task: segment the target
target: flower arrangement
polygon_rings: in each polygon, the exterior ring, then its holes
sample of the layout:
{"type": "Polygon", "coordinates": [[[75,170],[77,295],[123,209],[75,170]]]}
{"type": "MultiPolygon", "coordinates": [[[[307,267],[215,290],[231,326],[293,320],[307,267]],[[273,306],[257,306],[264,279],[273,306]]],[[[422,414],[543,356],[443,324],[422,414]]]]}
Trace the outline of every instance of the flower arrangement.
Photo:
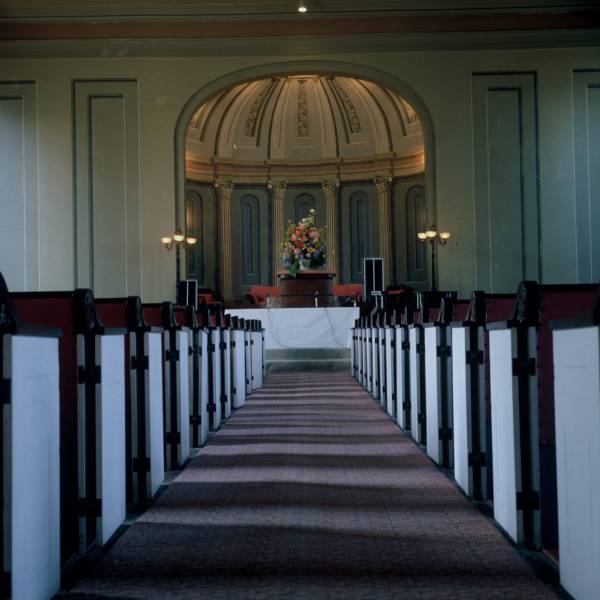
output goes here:
{"type": "Polygon", "coordinates": [[[302,219],[296,224],[289,221],[285,239],[281,249],[281,258],[284,266],[292,276],[296,276],[298,271],[308,268],[318,268],[324,265],[326,260],[326,252],[324,229],[315,227],[315,210],[311,209],[308,216],[302,219]]]}

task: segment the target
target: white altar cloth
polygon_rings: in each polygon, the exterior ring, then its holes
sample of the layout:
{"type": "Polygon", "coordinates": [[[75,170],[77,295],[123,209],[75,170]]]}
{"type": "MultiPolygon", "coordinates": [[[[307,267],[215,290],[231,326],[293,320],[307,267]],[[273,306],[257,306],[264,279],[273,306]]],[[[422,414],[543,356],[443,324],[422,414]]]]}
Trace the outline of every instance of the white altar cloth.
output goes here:
{"type": "Polygon", "coordinates": [[[227,309],[225,313],[245,319],[260,319],[265,330],[265,349],[334,348],[351,348],[351,329],[359,315],[359,307],[323,307],[317,308],[227,309]]]}

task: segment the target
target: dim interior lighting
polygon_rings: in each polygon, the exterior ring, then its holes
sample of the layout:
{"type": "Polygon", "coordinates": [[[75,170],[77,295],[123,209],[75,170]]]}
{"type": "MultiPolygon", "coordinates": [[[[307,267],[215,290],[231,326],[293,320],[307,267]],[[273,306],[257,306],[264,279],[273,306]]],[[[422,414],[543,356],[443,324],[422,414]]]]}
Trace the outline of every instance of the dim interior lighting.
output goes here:
{"type": "Polygon", "coordinates": [[[303,14],[307,12],[308,9],[307,8],[305,4],[301,2],[298,7],[298,12],[303,14]]]}
{"type": "Polygon", "coordinates": [[[179,246],[195,246],[198,242],[198,238],[191,236],[185,236],[181,229],[177,229],[175,233],[170,236],[162,236],[160,239],[161,242],[168,251],[174,246],[175,244],[179,253],[179,246]]]}
{"type": "Polygon", "coordinates": [[[433,223],[426,231],[418,232],[417,237],[420,242],[424,244],[429,243],[431,246],[431,287],[432,291],[436,291],[436,241],[440,246],[445,246],[451,237],[451,233],[446,231],[438,233],[436,226],[433,223]]]}

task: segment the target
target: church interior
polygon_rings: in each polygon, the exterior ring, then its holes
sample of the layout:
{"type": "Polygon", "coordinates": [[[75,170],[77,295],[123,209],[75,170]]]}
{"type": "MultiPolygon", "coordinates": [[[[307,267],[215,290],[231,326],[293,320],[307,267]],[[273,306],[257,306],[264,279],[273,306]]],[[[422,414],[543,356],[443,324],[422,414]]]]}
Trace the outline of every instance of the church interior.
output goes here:
{"type": "Polygon", "coordinates": [[[596,0],[114,0],[0,0],[0,372],[2,512],[1,597],[14,600],[373,598],[598,599],[600,584],[600,154],[600,11],[596,0]]]}

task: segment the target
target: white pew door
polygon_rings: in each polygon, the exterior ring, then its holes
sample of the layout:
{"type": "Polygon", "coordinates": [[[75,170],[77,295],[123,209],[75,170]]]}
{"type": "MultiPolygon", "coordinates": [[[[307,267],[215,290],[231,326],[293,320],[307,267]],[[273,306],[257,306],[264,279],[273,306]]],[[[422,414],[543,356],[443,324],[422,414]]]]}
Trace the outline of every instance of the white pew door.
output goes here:
{"type": "Polygon", "coordinates": [[[253,384],[253,388],[257,389],[261,388],[263,384],[262,363],[262,332],[258,331],[252,331],[251,333],[252,345],[251,343],[252,351],[252,362],[253,384]]]}
{"type": "Polygon", "coordinates": [[[231,336],[231,331],[228,329],[222,329],[222,344],[223,342],[222,353],[223,358],[222,365],[223,370],[222,377],[222,393],[224,396],[223,408],[224,418],[228,418],[231,416],[232,404],[232,371],[231,336]]]}
{"type": "Polygon", "coordinates": [[[408,363],[405,358],[406,353],[405,346],[408,342],[407,339],[407,330],[403,327],[396,327],[395,336],[395,379],[396,401],[396,421],[399,426],[406,430],[410,428],[410,423],[406,418],[405,402],[408,398],[406,391],[409,380],[406,375],[406,367],[408,363]]]}
{"type": "Polygon", "coordinates": [[[252,361],[253,358],[252,353],[252,347],[251,343],[252,339],[251,332],[245,329],[244,333],[245,343],[244,341],[246,360],[245,358],[246,376],[246,394],[249,395],[254,391],[254,388],[252,378],[252,370],[253,372],[252,361]]]}
{"type": "Polygon", "coordinates": [[[222,418],[221,391],[221,363],[219,355],[220,331],[217,329],[211,329],[210,332],[212,359],[212,395],[214,404],[213,409],[213,427],[214,431],[220,427],[222,418]]]}
{"type": "Polygon", "coordinates": [[[553,335],[554,347],[555,401],[558,500],[559,518],[560,577],[562,586],[577,600],[597,600],[600,587],[600,517],[598,513],[598,501],[600,491],[600,327],[583,327],[576,329],[554,330],[553,335]]]}
{"type": "Polygon", "coordinates": [[[471,430],[469,379],[467,369],[466,355],[469,349],[469,332],[467,327],[456,327],[451,330],[453,355],[452,361],[454,444],[454,476],[457,483],[468,496],[472,496],[472,485],[471,470],[469,466],[469,456],[471,449],[469,430],[471,430]]]}
{"type": "Polygon", "coordinates": [[[426,436],[426,449],[427,453],[437,464],[441,464],[442,460],[442,449],[439,436],[439,431],[441,426],[440,409],[441,397],[441,385],[437,352],[440,341],[440,331],[438,326],[432,326],[423,328],[425,360],[426,383],[425,388],[427,433],[426,436]]]}
{"type": "Polygon", "coordinates": [[[10,473],[4,473],[3,511],[4,527],[4,570],[11,573],[11,595],[12,599],[45,600],[53,596],[60,588],[60,503],[58,338],[2,336],[4,350],[4,377],[11,380],[11,403],[2,406],[5,461],[10,463],[10,473]]]}
{"type": "Polygon", "coordinates": [[[204,330],[199,330],[200,362],[200,383],[201,405],[201,436],[200,443],[202,447],[207,441],[209,426],[209,422],[208,405],[209,399],[208,348],[208,333],[204,330]]]}
{"type": "Polygon", "coordinates": [[[243,406],[245,402],[246,388],[245,341],[244,331],[240,330],[233,330],[232,335],[233,347],[232,351],[233,357],[233,371],[234,391],[233,395],[234,401],[234,408],[239,408],[243,406]]]}
{"type": "Polygon", "coordinates": [[[385,396],[386,404],[386,410],[388,414],[392,419],[396,419],[396,407],[395,403],[396,393],[395,360],[395,348],[396,344],[395,339],[396,329],[392,327],[385,327],[385,345],[384,349],[385,355],[385,386],[386,392],[385,396]]]}
{"type": "Polygon", "coordinates": [[[185,330],[181,331],[177,331],[177,345],[179,352],[180,359],[178,362],[178,380],[177,419],[178,417],[177,429],[180,434],[180,441],[178,451],[178,458],[180,465],[187,459],[190,453],[189,421],[190,413],[189,407],[190,399],[189,393],[190,391],[190,362],[188,356],[188,350],[191,345],[190,335],[192,335],[190,330],[185,330]]]}
{"type": "Polygon", "coordinates": [[[419,441],[418,435],[419,425],[418,417],[419,415],[418,396],[419,382],[419,369],[417,347],[418,332],[416,327],[410,327],[408,331],[410,349],[409,354],[410,370],[410,401],[411,423],[411,435],[415,441],[419,441]]]}
{"type": "Polygon", "coordinates": [[[96,485],[97,495],[101,502],[101,517],[97,521],[97,539],[99,543],[105,544],[125,520],[126,512],[125,436],[125,408],[124,337],[120,335],[98,335],[96,339],[96,361],[101,370],[101,382],[97,384],[96,423],[96,485]]]}
{"type": "Polygon", "coordinates": [[[163,379],[161,349],[161,334],[154,332],[144,333],[146,352],[148,359],[148,368],[146,372],[146,393],[147,397],[146,412],[146,456],[150,456],[150,479],[148,483],[150,497],[154,496],[164,479],[165,466],[164,461],[163,438],[164,423],[163,418],[163,379]]]}

